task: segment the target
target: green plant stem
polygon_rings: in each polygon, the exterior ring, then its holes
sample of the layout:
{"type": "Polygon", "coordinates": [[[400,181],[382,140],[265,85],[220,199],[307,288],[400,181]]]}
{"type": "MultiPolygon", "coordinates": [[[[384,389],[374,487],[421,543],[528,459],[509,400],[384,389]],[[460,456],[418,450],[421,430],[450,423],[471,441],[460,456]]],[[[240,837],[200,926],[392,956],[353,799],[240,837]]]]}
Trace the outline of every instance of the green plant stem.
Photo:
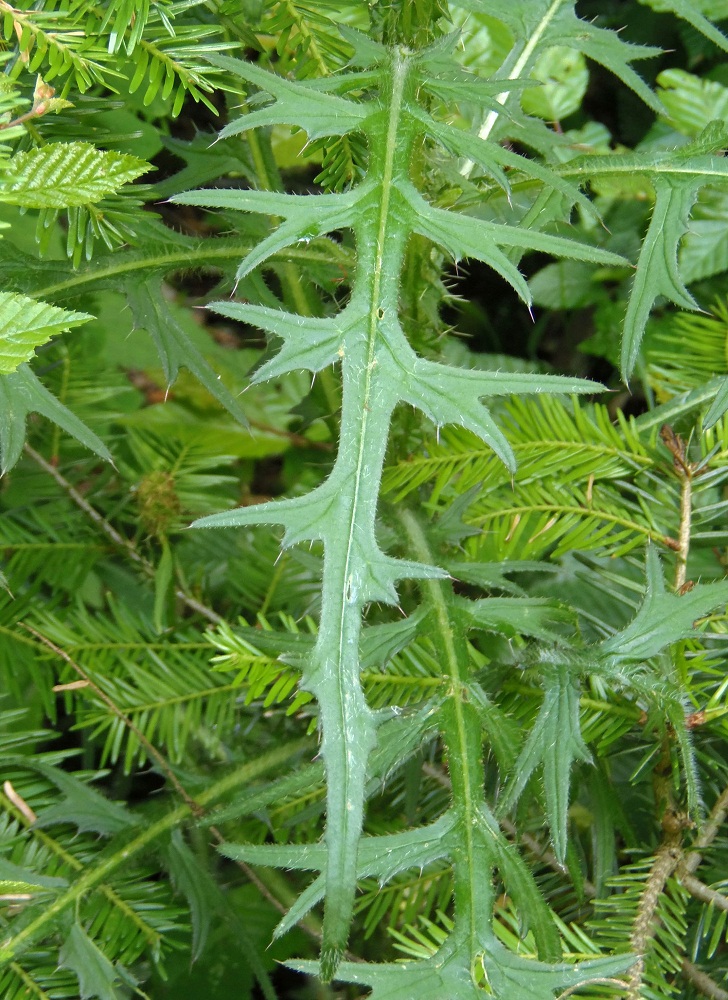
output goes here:
{"type": "MultiPolygon", "coordinates": [[[[7,965],[32,944],[50,932],[57,917],[65,910],[101,884],[119,868],[159,838],[193,815],[190,805],[184,802],[158,820],[150,824],[121,848],[83,872],[72,886],[53,900],[43,912],[15,934],[5,939],[0,945],[0,967],[7,965]]],[[[212,784],[197,796],[197,804],[204,809],[228,793],[252,782],[272,770],[287,764],[300,753],[311,747],[311,741],[303,739],[263,754],[253,761],[241,766],[212,784]]]]}
{"type": "Polygon", "coordinates": [[[678,536],[679,548],[677,552],[674,588],[677,592],[685,585],[687,574],[687,563],[690,547],[692,512],[692,473],[690,469],[686,469],[681,477],[680,520],[679,534],[678,536]]]}
{"type": "MultiPolygon", "coordinates": [[[[485,853],[475,842],[475,833],[479,820],[477,813],[485,808],[480,743],[480,728],[472,708],[467,702],[463,671],[468,658],[464,631],[453,629],[448,612],[447,599],[453,594],[450,582],[430,579],[422,581],[420,586],[433,613],[433,624],[430,634],[440,656],[444,674],[448,677],[450,690],[447,709],[443,711],[442,730],[455,809],[459,812],[466,843],[465,856],[454,864],[454,892],[456,911],[468,928],[471,956],[476,954],[481,940],[488,936],[492,903],[492,865],[485,853]]],[[[414,515],[406,509],[398,512],[398,517],[404,529],[412,551],[422,563],[434,564],[434,558],[422,528],[414,515]]]]}
{"type": "MultiPolygon", "coordinates": [[[[683,859],[682,843],[685,826],[680,820],[674,797],[672,770],[672,739],[668,732],[663,736],[661,757],[654,774],[655,802],[663,832],[662,842],[656,853],[656,859],[651,868],[632,931],[630,944],[638,959],[630,971],[627,1000],[640,1000],[645,966],[645,953],[656,930],[656,915],[660,897],[670,878],[679,868],[683,859]]],[[[679,592],[686,582],[686,570],[690,547],[692,512],[692,466],[687,462],[683,442],[665,425],[662,433],[663,439],[674,457],[674,467],[681,484],[678,543],[674,582],[674,589],[679,592]]]]}
{"type": "MultiPolygon", "coordinates": [[[[502,78],[504,69],[508,69],[506,79],[514,80],[527,75],[531,64],[539,47],[540,40],[565,0],[553,0],[533,32],[526,38],[519,39],[498,74],[502,78]]],[[[501,114],[497,109],[492,109],[487,115],[484,122],[479,131],[479,135],[483,139],[489,138],[501,114]]],[[[475,165],[472,160],[467,160],[460,169],[462,176],[469,177],[475,165]]],[[[496,96],[496,102],[504,107],[511,95],[508,90],[496,96]]]]}

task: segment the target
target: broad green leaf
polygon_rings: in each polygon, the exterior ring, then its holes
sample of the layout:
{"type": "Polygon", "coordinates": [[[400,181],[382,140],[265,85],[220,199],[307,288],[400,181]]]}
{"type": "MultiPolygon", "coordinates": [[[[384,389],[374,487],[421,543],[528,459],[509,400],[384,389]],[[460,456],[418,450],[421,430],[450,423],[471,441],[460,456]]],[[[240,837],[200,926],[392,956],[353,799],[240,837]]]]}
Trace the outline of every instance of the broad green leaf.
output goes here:
{"type": "Polygon", "coordinates": [[[696,585],[685,594],[679,595],[667,591],[659,557],[655,548],[651,546],[647,548],[646,565],[646,587],[644,599],[634,619],[628,626],[600,644],[598,651],[615,661],[642,661],[656,655],[666,647],[679,640],[696,634],[695,622],[728,602],[728,581],[696,585]]]}
{"type": "Polygon", "coordinates": [[[0,183],[0,202],[36,209],[61,209],[94,203],[115,192],[152,168],[148,163],[128,154],[100,150],[87,142],[51,143],[14,155],[12,169],[0,183]]]}
{"type": "Polygon", "coordinates": [[[521,100],[524,110],[529,114],[542,118],[548,122],[561,121],[579,109],[589,83],[589,74],[584,57],[578,50],[555,45],[543,53],[538,60],[531,74],[542,86],[530,88],[523,94],[521,100]]]}
{"type": "Polygon", "coordinates": [[[80,1000],[120,1000],[121,994],[117,988],[119,977],[113,965],[97,945],[86,933],[75,921],[59,953],[59,965],[74,972],[79,981],[80,1000]]]}
{"type": "Polygon", "coordinates": [[[0,473],[5,474],[17,461],[21,454],[25,436],[26,415],[35,412],[51,420],[85,446],[110,463],[112,458],[104,443],[84,424],[46,389],[28,366],[23,364],[14,372],[0,378],[0,473]]]}
{"type": "Polygon", "coordinates": [[[728,271],[728,191],[717,188],[706,188],[701,193],[693,209],[688,230],[681,243],[679,255],[679,265],[680,273],[686,285],[728,271]]]}
{"type": "Polygon", "coordinates": [[[544,681],[544,701],[514,768],[514,775],[499,802],[499,812],[503,814],[511,809],[519,797],[534,770],[539,766],[543,766],[543,780],[548,820],[557,859],[563,861],[566,853],[570,779],[571,766],[575,760],[590,761],[590,754],[581,736],[579,716],[579,693],[577,685],[568,668],[561,665],[548,673],[544,681]]]}
{"type": "Polygon", "coordinates": [[[697,136],[711,121],[718,120],[728,121],[728,89],[717,81],[699,77],[680,69],[674,68],[662,71],[657,78],[660,98],[667,111],[670,125],[687,136],[697,136]]]}
{"type": "Polygon", "coordinates": [[[57,334],[88,321],[94,317],[86,313],[68,311],[17,293],[0,292],[0,377],[16,370],[21,363],[29,360],[34,354],[35,348],[45,343],[57,334]]]}

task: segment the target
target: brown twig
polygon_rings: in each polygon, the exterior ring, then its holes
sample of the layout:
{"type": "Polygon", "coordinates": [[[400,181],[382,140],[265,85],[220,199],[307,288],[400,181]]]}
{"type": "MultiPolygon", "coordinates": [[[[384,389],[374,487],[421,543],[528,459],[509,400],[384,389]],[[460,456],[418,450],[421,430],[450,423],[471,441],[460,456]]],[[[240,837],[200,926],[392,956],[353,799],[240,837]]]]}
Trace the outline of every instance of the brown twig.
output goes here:
{"type": "Polygon", "coordinates": [[[683,887],[695,898],[703,902],[716,908],[728,911],[728,897],[711,888],[691,874],[678,872],[678,878],[683,887]]]}
{"type": "Polygon", "coordinates": [[[682,966],[682,973],[685,977],[698,991],[711,1000],[728,1000],[728,992],[719,986],[709,975],[702,971],[686,959],[683,959],[682,966]]]}

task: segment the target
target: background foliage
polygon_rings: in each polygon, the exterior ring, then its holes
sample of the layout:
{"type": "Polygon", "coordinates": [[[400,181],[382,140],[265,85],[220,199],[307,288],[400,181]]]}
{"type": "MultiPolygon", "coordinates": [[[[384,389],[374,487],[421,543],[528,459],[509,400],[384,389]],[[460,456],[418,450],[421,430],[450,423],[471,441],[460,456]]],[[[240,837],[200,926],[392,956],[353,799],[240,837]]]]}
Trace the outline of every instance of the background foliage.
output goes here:
{"type": "Polygon", "coordinates": [[[727,997],[726,519],[728,464],[728,266],[726,5],[686,0],[378,2],[0,0],[3,75],[0,98],[0,648],[0,923],[0,994],[5,998],[180,998],[199,988],[211,999],[372,996],[377,1000],[727,997]],[[187,530],[200,517],[217,530],[187,530]]]}

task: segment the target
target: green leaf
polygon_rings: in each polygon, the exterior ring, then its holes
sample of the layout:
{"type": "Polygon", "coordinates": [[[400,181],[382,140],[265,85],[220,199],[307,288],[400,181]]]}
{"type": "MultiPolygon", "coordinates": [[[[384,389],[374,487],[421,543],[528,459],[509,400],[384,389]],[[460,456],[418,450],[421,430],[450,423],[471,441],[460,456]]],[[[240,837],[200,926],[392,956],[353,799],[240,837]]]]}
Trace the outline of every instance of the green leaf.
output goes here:
{"type": "Polygon", "coordinates": [[[690,211],[697,196],[698,184],[676,186],[668,180],[656,177],[653,182],[655,193],[655,203],[648,230],[642,245],[625,318],[621,355],[621,369],[626,380],[630,376],[636,363],[644,330],[655,299],[662,295],[684,309],[695,310],[699,307],[684,285],[679,273],[677,254],[679,243],[688,227],[690,211]]]}
{"type": "Polygon", "coordinates": [[[86,313],[68,311],[17,293],[0,292],[0,377],[16,370],[21,363],[27,361],[33,356],[35,348],[45,343],[59,333],[88,321],[94,317],[86,313]]]}
{"type": "Polygon", "coordinates": [[[671,12],[688,23],[707,38],[724,51],[728,51],[728,38],[714,25],[705,17],[696,4],[689,0],[641,0],[641,2],[646,3],[655,10],[662,12],[671,12]]]}
{"type": "Polygon", "coordinates": [[[579,716],[579,690],[570,670],[563,665],[548,673],[544,680],[544,701],[514,768],[514,775],[499,802],[499,812],[503,814],[511,809],[519,797],[531,775],[537,767],[542,766],[548,820],[555,852],[560,862],[565,858],[567,842],[567,821],[571,768],[574,760],[591,761],[591,756],[581,736],[579,716]]]}
{"type": "Polygon", "coordinates": [[[28,413],[36,412],[51,420],[86,447],[107,461],[112,462],[112,457],[105,445],[95,434],[49,392],[36,377],[28,366],[23,364],[14,372],[0,378],[0,473],[5,474],[17,461],[21,454],[25,436],[25,424],[28,413]]]}
{"type": "Polygon", "coordinates": [[[513,226],[497,224],[431,207],[414,189],[407,191],[407,198],[413,212],[413,229],[441,246],[457,261],[465,257],[481,260],[497,271],[514,288],[525,303],[530,303],[531,297],[526,281],[504,253],[500,250],[501,246],[542,252],[577,260],[621,266],[627,262],[617,254],[561,237],[513,226]]]}
{"type": "Polygon", "coordinates": [[[706,430],[713,426],[728,409],[728,378],[725,378],[720,386],[710,407],[703,420],[703,426],[706,430]]]}
{"type": "Polygon", "coordinates": [[[40,811],[37,822],[39,827],[44,828],[55,824],[73,822],[81,832],[90,831],[109,836],[129,829],[138,824],[138,819],[121,804],[112,801],[97,791],[87,782],[80,780],[74,776],[38,760],[26,761],[26,765],[37,771],[54,784],[63,795],[63,799],[40,811]]]}
{"type": "Polygon", "coordinates": [[[667,591],[658,553],[654,546],[647,548],[646,563],[646,587],[644,599],[633,621],[624,629],[616,633],[597,647],[600,654],[605,655],[614,661],[642,661],[656,655],[666,647],[679,640],[696,635],[696,620],[707,615],[728,602],[728,581],[697,585],[683,595],[677,595],[667,591]]]}
{"type": "MultiPolygon", "coordinates": [[[[477,1000],[488,993],[502,1000],[554,1000],[554,995],[587,983],[619,975],[635,963],[633,954],[599,958],[573,965],[567,963],[550,965],[515,955],[494,938],[482,943],[482,963],[487,985],[485,991],[476,987],[472,977],[472,965],[466,941],[450,939],[433,957],[422,961],[378,964],[342,962],[337,977],[342,981],[371,987],[370,1000],[451,1000],[477,1000]]],[[[318,963],[307,961],[286,962],[290,968],[311,974],[319,972],[318,963]]]]}
{"type": "Polygon", "coordinates": [[[579,109],[589,82],[589,74],[584,57],[578,50],[555,45],[543,53],[538,60],[531,74],[534,79],[541,82],[542,86],[530,88],[523,94],[521,99],[523,108],[527,113],[542,118],[548,122],[561,121],[579,109]]]}
{"type": "Polygon", "coordinates": [[[79,982],[80,1000],[91,1000],[96,997],[100,1000],[120,1000],[121,995],[116,988],[119,978],[114,967],[95,942],[91,940],[79,924],[75,922],[59,953],[59,965],[74,972],[79,982]]]}
{"type": "Polygon", "coordinates": [[[455,606],[463,617],[470,620],[475,627],[498,633],[510,638],[520,635],[531,636],[547,642],[566,643],[567,636],[562,627],[567,626],[572,634],[576,627],[576,617],[572,609],[546,598],[510,597],[490,597],[480,600],[455,599],[455,606]],[[561,626],[562,630],[558,631],[556,627],[561,626]]]}
{"type": "Polygon", "coordinates": [[[36,209],[62,209],[97,202],[152,169],[148,163],[128,154],[100,150],[87,142],[53,143],[16,154],[12,162],[12,171],[0,184],[0,202],[36,209]]]}
{"type": "Polygon", "coordinates": [[[494,838],[494,849],[496,853],[496,863],[502,877],[506,891],[512,898],[522,919],[525,930],[532,930],[538,948],[539,958],[545,961],[556,961],[562,957],[562,950],[558,932],[552,913],[536,883],[533,874],[515,847],[500,838],[494,838]]]}
{"type": "Polygon", "coordinates": [[[176,889],[186,897],[192,918],[192,941],[191,962],[197,961],[204,950],[209,934],[213,916],[220,908],[220,890],[207,868],[186,844],[180,830],[174,830],[170,839],[164,850],[164,857],[176,889]]]}
{"type": "Polygon", "coordinates": [[[728,89],[719,82],[697,76],[680,69],[674,68],[662,71],[656,79],[660,88],[659,95],[668,113],[669,121],[673,128],[689,136],[697,136],[711,121],[728,119],[728,89]]]}
{"type": "Polygon", "coordinates": [[[227,125],[219,135],[224,139],[256,127],[278,124],[293,124],[305,130],[309,139],[344,134],[361,127],[361,122],[373,112],[363,104],[355,103],[335,95],[322,93],[315,83],[299,82],[284,79],[249,62],[245,62],[225,56],[216,55],[208,57],[209,61],[246,80],[276,98],[275,103],[261,110],[255,110],[227,125]]]}
{"type": "Polygon", "coordinates": [[[158,351],[168,387],[176,380],[180,367],[185,366],[222,406],[246,427],[247,420],[239,403],[222,382],[222,378],[214,372],[170,309],[165,307],[159,283],[150,279],[142,282],[129,282],[126,287],[130,306],[134,316],[136,326],[145,329],[152,338],[158,351]]]}

